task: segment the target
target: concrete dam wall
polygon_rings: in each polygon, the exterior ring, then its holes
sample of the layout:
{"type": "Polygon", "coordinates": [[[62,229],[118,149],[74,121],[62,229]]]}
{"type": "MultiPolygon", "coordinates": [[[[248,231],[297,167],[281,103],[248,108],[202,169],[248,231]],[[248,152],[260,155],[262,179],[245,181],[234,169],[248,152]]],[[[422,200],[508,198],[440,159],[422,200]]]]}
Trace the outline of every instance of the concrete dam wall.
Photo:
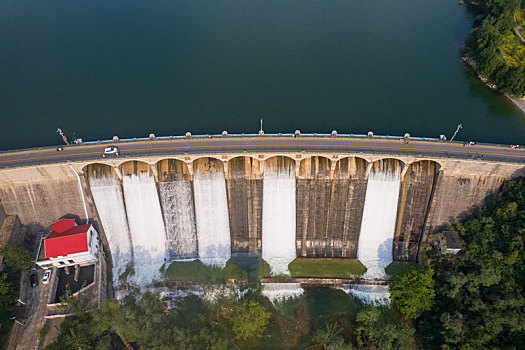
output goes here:
{"type": "Polygon", "coordinates": [[[174,260],[201,259],[204,263],[223,266],[231,256],[246,254],[260,256],[268,262],[274,273],[287,273],[289,263],[297,257],[358,258],[368,267],[367,278],[384,278],[384,267],[394,260],[413,261],[417,258],[419,246],[426,233],[438,231],[459,218],[463,218],[488,195],[497,191],[506,179],[524,175],[524,165],[517,164],[448,159],[387,158],[376,155],[301,154],[274,155],[257,154],[214,156],[182,156],[133,159],[109,159],[99,163],[78,163],[0,170],[0,200],[8,215],[18,215],[24,225],[35,224],[45,227],[64,215],[71,214],[83,218],[87,216],[95,222],[111,252],[115,279],[130,266],[134,268],[139,283],[146,283],[158,277],[161,265],[174,260]],[[83,208],[83,200],[86,204],[87,215],[83,208]]]}

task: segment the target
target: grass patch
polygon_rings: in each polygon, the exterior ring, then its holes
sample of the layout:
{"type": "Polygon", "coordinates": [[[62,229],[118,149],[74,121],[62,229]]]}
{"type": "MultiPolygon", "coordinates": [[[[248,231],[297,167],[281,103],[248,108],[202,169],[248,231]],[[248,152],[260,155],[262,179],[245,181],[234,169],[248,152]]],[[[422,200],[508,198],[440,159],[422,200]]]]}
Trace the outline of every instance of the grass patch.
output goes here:
{"type": "Polygon", "coordinates": [[[390,275],[391,275],[402,272],[406,269],[410,267],[415,265],[415,263],[406,262],[394,261],[385,268],[385,272],[390,275]]]}
{"type": "Polygon", "coordinates": [[[358,259],[341,259],[319,258],[297,258],[289,264],[289,269],[293,277],[305,277],[348,278],[360,276],[366,272],[366,268],[358,259]]]}
{"type": "Polygon", "coordinates": [[[223,282],[229,279],[233,279],[245,281],[255,281],[270,274],[270,268],[268,264],[259,257],[252,256],[250,257],[234,257],[229,260],[224,268],[217,266],[208,266],[204,264],[199,260],[183,262],[177,261],[170,264],[163,272],[164,278],[170,281],[188,281],[192,280],[199,281],[223,282]]]}
{"type": "Polygon", "coordinates": [[[261,278],[271,276],[271,271],[270,267],[266,261],[262,259],[258,256],[241,254],[233,257],[228,261],[237,265],[247,272],[247,279],[250,281],[255,281],[261,278]]]}
{"type": "Polygon", "coordinates": [[[190,280],[205,281],[213,281],[224,280],[230,278],[234,278],[243,277],[247,272],[235,264],[228,262],[224,268],[217,266],[208,266],[204,264],[199,260],[185,262],[177,261],[171,263],[165,270],[163,274],[167,280],[178,281],[186,281],[190,280]]]}

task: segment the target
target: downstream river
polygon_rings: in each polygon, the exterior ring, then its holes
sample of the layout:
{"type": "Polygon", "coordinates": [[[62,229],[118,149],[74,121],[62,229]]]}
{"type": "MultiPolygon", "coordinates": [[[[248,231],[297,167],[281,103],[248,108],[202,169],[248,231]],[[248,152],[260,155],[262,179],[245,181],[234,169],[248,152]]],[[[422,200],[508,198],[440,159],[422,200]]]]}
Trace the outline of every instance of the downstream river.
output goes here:
{"type": "Polygon", "coordinates": [[[458,5],[458,0],[389,0],[367,1],[341,0],[74,0],[35,1],[1,0],[0,5],[0,149],[8,149],[57,144],[61,141],[56,131],[59,126],[70,138],[73,134],[86,140],[108,139],[115,135],[126,137],[145,137],[152,132],[158,135],[178,135],[186,133],[256,132],[263,117],[265,132],[316,132],[365,133],[370,130],[378,134],[401,135],[407,132],[415,136],[438,137],[441,133],[450,137],[459,123],[463,125],[457,139],[505,143],[525,143],[525,118],[510,102],[473,79],[462,63],[460,53],[475,16],[474,9],[458,5]]]}

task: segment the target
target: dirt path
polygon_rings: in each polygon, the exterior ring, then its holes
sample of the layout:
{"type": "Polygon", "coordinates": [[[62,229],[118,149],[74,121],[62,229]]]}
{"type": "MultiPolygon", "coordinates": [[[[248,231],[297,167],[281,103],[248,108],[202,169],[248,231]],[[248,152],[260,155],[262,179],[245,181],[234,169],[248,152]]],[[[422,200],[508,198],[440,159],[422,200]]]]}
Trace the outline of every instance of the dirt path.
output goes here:
{"type": "Polygon", "coordinates": [[[519,31],[524,28],[520,27],[519,25],[517,28],[516,26],[513,30],[516,36],[518,36],[518,37],[523,45],[525,45],[525,40],[519,31]]]}

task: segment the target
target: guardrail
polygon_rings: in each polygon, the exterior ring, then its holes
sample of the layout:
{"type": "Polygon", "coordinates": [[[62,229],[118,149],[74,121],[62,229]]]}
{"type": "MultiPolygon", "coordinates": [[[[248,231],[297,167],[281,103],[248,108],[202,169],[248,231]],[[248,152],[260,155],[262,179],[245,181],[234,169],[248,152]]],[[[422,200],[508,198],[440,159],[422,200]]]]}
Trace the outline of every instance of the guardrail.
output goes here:
{"type": "MultiPolygon", "coordinates": [[[[417,137],[411,136],[407,138],[403,136],[387,135],[375,135],[370,136],[365,134],[337,134],[315,133],[304,133],[299,134],[289,133],[275,133],[263,134],[241,133],[239,134],[209,134],[185,136],[164,136],[149,138],[150,137],[134,138],[129,138],[114,140],[104,140],[88,141],[76,144],[72,144],[67,147],[77,147],[99,145],[151,141],[151,142],[167,140],[199,139],[218,138],[273,138],[278,137],[289,138],[296,137],[300,138],[305,137],[332,138],[370,139],[403,140],[433,142],[442,142],[456,144],[463,144],[463,141],[444,141],[438,138],[426,137],[417,137]]],[[[54,145],[52,146],[46,146],[0,151],[0,154],[6,154],[16,152],[38,150],[55,149],[65,145],[54,145]]],[[[509,147],[511,145],[490,143],[476,143],[476,144],[488,146],[509,147]]]]}

